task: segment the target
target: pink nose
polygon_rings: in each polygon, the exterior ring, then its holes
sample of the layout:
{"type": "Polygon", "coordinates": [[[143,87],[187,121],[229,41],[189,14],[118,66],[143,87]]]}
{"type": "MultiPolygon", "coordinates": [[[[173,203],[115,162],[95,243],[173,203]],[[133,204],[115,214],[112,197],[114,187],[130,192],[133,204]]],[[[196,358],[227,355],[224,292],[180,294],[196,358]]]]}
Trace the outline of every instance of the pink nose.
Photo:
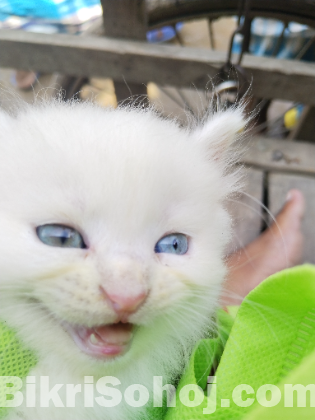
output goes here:
{"type": "Polygon", "coordinates": [[[147,292],[142,292],[137,295],[133,296],[128,296],[118,295],[106,293],[107,297],[110,301],[115,312],[119,315],[125,314],[129,314],[133,313],[142,305],[145,300],[147,296],[147,292]]]}

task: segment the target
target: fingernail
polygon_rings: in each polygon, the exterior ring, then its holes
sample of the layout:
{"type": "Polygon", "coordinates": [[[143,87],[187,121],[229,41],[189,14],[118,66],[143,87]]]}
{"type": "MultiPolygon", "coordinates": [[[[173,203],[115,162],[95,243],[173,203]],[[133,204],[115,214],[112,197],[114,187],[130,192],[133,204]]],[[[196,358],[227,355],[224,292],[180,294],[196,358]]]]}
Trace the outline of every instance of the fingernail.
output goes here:
{"type": "Polygon", "coordinates": [[[292,198],[292,194],[290,190],[287,194],[286,198],[286,202],[290,201],[292,198]]]}

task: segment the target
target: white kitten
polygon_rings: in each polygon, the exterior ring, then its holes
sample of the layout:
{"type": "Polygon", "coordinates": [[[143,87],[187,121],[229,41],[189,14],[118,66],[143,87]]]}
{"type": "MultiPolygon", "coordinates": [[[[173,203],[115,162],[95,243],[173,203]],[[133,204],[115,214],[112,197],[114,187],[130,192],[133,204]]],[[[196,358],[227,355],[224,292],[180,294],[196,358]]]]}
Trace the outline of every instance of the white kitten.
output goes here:
{"type": "MultiPolygon", "coordinates": [[[[218,300],[221,285],[225,276],[224,249],[230,236],[230,219],[224,208],[224,199],[238,188],[238,178],[229,170],[230,164],[225,150],[244,125],[241,110],[233,110],[211,116],[200,126],[192,130],[184,130],[175,123],[161,119],[154,112],[128,109],[106,110],[90,104],[62,104],[57,102],[23,109],[16,117],[0,115],[0,320],[16,330],[24,345],[36,353],[39,361],[29,376],[49,375],[50,388],[57,384],[84,384],[84,376],[94,376],[94,383],[103,376],[113,376],[121,380],[121,393],[131,384],[143,384],[150,392],[150,402],[142,408],[133,408],[123,401],[113,409],[94,404],[94,408],[84,407],[81,395],[77,395],[75,408],[18,407],[10,410],[7,419],[48,420],[123,420],[138,419],[152,402],[153,375],[163,376],[163,383],[171,383],[183,371],[195,342],[207,334],[218,300]]],[[[65,405],[65,385],[58,394],[65,405]]]]}

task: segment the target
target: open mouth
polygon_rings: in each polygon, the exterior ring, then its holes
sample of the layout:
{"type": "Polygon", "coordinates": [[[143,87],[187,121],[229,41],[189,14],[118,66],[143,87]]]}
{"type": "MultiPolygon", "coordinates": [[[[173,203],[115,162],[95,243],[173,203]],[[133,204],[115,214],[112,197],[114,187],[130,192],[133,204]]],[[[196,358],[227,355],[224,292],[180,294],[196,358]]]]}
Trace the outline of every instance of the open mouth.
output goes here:
{"type": "Polygon", "coordinates": [[[68,333],[71,335],[74,341],[80,349],[80,350],[89,355],[98,358],[112,358],[116,356],[124,354],[129,348],[133,335],[133,324],[119,322],[117,323],[89,328],[82,326],[76,326],[65,323],[63,324],[68,333]]]}

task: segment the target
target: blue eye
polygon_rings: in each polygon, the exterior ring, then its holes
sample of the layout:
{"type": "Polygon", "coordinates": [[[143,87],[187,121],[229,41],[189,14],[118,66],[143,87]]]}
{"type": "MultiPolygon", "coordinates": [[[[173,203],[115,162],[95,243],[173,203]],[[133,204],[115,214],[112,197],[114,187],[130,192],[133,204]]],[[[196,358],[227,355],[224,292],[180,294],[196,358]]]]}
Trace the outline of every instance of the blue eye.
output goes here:
{"type": "Polygon", "coordinates": [[[164,237],[157,242],[154,249],[155,253],[169,253],[173,254],[182,255],[186,253],[188,249],[188,240],[186,236],[185,235],[176,233],[177,234],[171,234],[164,237]]]}
{"type": "Polygon", "coordinates": [[[55,247],[72,248],[87,248],[80,233],[74,229],[66,226],[55,224],[46,224],[48,225],[43,225],[36,228],[37,236],[44,244],[55,247]]]}

